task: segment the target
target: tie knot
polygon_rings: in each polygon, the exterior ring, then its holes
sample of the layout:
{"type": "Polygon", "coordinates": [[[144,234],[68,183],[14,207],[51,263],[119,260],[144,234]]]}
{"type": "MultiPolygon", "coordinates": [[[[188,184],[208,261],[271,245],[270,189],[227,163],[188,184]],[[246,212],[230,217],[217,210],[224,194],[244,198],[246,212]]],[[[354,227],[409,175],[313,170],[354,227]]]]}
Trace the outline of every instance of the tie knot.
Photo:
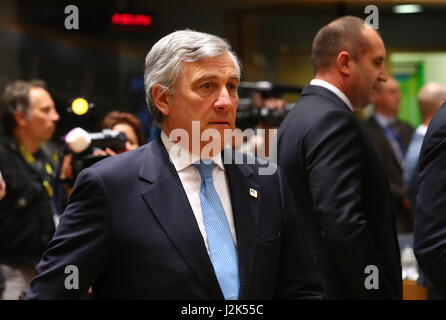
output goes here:
{"type": "Polygon", "coordinates": [[[193,165],[199,170],[200,174],[203,179],[212,178],[212,173],[214,165],[215,164],[211,161],[212,162],[202,162],[194,163],[193,165]]]}

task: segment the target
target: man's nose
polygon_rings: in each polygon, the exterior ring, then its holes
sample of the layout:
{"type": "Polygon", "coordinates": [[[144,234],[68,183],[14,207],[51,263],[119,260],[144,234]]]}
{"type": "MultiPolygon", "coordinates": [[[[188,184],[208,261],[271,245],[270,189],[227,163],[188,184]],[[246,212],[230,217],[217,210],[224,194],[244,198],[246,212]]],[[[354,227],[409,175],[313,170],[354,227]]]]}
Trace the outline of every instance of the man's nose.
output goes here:
{"type": "Polygon", "coordinates": [[[54,110],[51,115],[51,120],[55,122],[59,121],[60,120],[60,116],[56,110],[54,110]]]}
{"type": "Polygon", "coordinates": [[[382,82],[386,82],[388,79],[388,75],[386,67],[383,64],[382,70],[380,70],[380,72],[378,76],[378,80],[382,82]]]}
{"type": "Polygon", "coordinates": [[[218,96],[217,99],[214,104],[214,108],[218,110],[226,110],[232,106],[233,102],[227,88],[225,87],[223,87],[220,91],[218,96]]]}

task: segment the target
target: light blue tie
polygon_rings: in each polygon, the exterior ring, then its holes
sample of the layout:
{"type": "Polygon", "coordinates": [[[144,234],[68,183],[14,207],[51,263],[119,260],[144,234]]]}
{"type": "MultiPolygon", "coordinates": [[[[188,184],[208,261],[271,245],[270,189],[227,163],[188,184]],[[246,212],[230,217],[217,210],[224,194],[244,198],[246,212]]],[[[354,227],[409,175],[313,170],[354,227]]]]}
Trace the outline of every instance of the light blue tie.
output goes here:
{"type": "Polygon", "coordinates": [[[237,252],[223,206],[215,188],[213,182],[212,174],[214,163],[208,164],[201,162],[193,164],[201,174],[200,200],[207,239],[210,257],[214,270],[225,300],[237,300],[239,295],[239,282],[238,259],[237,252]]]}

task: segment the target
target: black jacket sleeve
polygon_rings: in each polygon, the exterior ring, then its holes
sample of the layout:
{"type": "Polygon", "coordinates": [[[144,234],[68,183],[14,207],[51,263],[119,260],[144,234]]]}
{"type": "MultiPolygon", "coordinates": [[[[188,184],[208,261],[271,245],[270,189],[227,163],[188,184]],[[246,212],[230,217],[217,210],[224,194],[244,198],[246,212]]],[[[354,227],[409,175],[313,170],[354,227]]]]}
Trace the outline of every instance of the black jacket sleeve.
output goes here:
{"type": "Polygon", "coordinates": [[[290,192],[288,186],[279,169],[278,170],[281,198],[281,204],[283,215],[283,239],[281,261],[280,265],[281,269],[279,273],[278,285],[275,291],[275,299],[293,299],[318,300],[326,298],[321,282],[321,278],[317,272],[306,239],[304,229],[297,213],[297,209],[290,192]]]}
{"type": "Polygon", "coordinates": [[[445,299],[446,297],[446,199],[445,193],[446,189],[446,109],[443,107],[436,118],[433,119],[424,141],[420,157],[420,172],[418,189],[417,204],[414,220],[414,249],[416,257],[423,271],[431,281],[434,286],[445,299]]]}
{"type": "Polygon", "coordinates": [[[37,268],[37,275],[32,282],[26,298],[31,300],[36,299],[80,299],[94,282],[109,258],[111,250],[111,210],[106,192],[101,178],[92,169],[84,169],[77,180],[67,208],[61,217],[59,225],[55,234],[43,256],[37,268]]]}

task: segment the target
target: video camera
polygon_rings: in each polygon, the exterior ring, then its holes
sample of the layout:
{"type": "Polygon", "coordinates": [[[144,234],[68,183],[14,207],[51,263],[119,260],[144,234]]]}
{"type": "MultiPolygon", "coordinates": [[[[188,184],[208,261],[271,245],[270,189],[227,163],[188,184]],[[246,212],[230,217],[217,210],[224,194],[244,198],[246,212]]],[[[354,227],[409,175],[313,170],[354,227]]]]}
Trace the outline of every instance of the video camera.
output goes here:
{"type": "Polygon", "coordinates": [[[89,133],[83,129],[78,127],[73,129],[65,136],[64,140],[67,151],[73,154],[73,161],[72,165],[73,169],[73,181],[82,170],[109,156],[107,155],[94,155],[94,149],[104,149],[109,148],[115,152],[119,153],[125,150],[127,139],[126,135],[122,132],[108,129],[105,129],[99,132],[89,133]]]}
{"type": "Polygon", "coordinates": [[[271,98],[276,98],[280,99],[284,93],[295,93],[300,94],[303,88],[299,87],[282,85],[276,85],[267,81],[260,81],[258,82],[241,82],[239,88],[239,103],[237,111],[236,122],[237,127],[243,130],[257,127],[260,123],[270,127],[278,127],[290,110],[294,107],[294,103],[286,103],[283,109],[270,109],[263,106],[262,101],[271,98]]]}

